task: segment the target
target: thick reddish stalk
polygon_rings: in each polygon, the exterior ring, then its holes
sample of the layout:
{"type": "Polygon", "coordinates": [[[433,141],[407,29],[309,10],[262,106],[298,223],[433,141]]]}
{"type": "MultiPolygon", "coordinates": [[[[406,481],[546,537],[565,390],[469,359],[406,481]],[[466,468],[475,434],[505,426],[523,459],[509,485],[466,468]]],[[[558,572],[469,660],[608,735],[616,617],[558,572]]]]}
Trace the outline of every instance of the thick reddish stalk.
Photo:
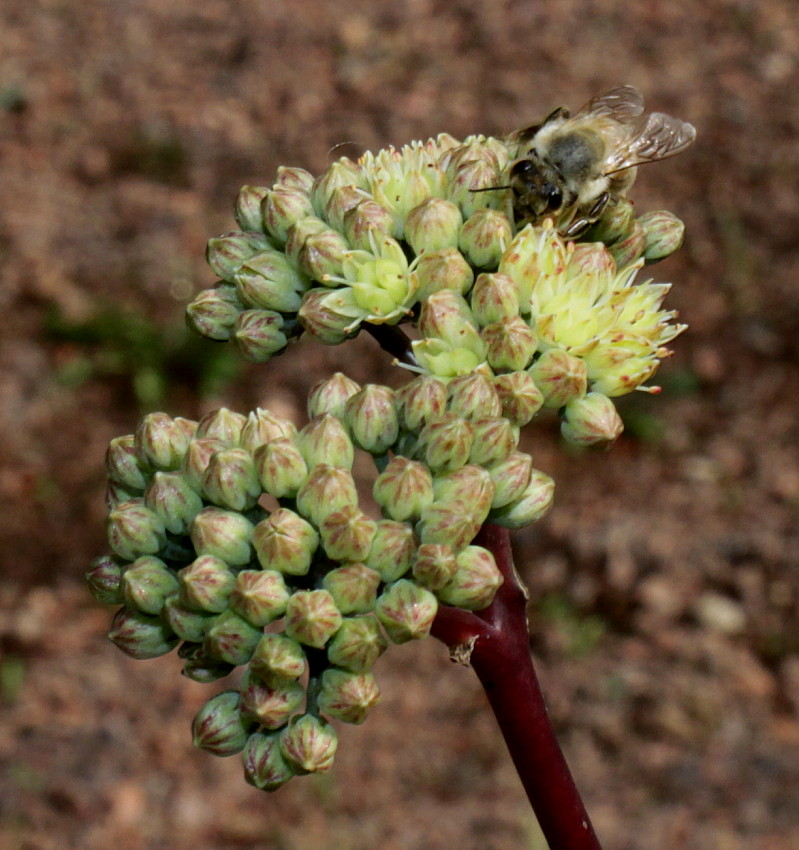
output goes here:
{"type": "Polygon", "coordinates": [[[489,609],[475,614],[444,607],[434,623],[433,634],[448,645],[461,660],[468,660],[483,685],[523,785],[551,850],[601,850],[599,843],[555,735],[530,655],[526,611],[526,593],[519,581],[512,562],[508,531],[496,526],[486,525],[475,542],[491,550],[506,580],[489,609]]]}

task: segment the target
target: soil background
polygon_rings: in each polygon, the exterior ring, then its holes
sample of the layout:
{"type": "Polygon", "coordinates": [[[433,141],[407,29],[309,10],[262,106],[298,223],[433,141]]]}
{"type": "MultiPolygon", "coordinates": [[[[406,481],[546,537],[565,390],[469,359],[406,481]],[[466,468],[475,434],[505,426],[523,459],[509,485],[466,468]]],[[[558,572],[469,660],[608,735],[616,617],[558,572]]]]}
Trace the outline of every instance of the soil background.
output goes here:
{"type": "Polygon", "coordinates": [[[694,122],[699,141],[679,158],[642,170],[632,195],[640,211],[668,207],[688,224],[686,246],[652,272],[676,284],[667,301],[691,325],[658,375],[660,397],[637,394],[620,405],[628,429],[610,453],[564,452],[553,421],[532,429],[528,439],[537,464],[558,481],[556,507],[534,530],[515,535],[517,562],[531,590],[531,639],[553,718],[605,849],[617,850],[795,850],[799,845],[799,183],[799,20],[794,0],[531,2],[179,0],[4,0],[0,8],[0,732],[0,847],[17,849],[278,850],[541,850],[545,847],[477,681],[434,641],[392,649],[377,666],[384,699],[363,727],[344,727],[335,769],[326,777],[298,779],[271,797],[244,784],[238,758],[215,759],[190,747],[190,719],[213,690],[180,677],[177,658],[132,662],[104,639],[111,613],[90,600],[81,580],[88,561],[104,551],[103,452],[110,437],[132,431],[141,413],[155,408],[194,418],[222,404],[244,411],[263,404],[302,422],[302,399],[313,382],[339,368],[357,379],[399,383],[396,371],[368,338],[340,348],[298,345],[266,369],[245,366],[225,347],[189,338],[182,319],[185,302],[214,281],[203,260],[205,239],[234,227],[230,209],[240,184],[268,184],[281,163],[322,170],[345,141],[371,150],[436,134],[505,133],[620,83],[636,84],[651,107],[694,122]]]}

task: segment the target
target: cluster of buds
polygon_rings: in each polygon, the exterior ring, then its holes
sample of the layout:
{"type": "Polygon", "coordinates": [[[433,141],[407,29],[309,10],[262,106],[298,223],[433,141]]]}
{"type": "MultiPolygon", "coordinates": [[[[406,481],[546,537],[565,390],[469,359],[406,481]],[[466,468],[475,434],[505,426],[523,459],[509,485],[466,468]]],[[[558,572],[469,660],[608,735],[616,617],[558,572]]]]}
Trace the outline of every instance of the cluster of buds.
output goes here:
{"type": "Polygon", "coordinates": [[[325,344],[337,344],[358,333],[363,324],[415,322],[423,335],[413,348],[420,371],[445,380],[479,371],[494,379],[498,390],[515,409],[520,395],[527,399],[523,417],[511,420],[523,425],[535,412],[528,396],[540,398],[539,406],[561,410],[563,437],[582,446],[614,440],[623,427],[610,398],[644,387],[668,352],[666,345],[683,329],[661,305],[670,286],[635,280],[641,267],[671,254],[682,242],[683,224],[668,212],[651,212],[636,218],[631,201],[619,198],[577,244],[565,241],[551,222],[519,229],[513,215],[511,190],[506,188],[514,144],[477,135],[461,143],[445,134],[429,140],[362,156],[357,162],[342,157],[317,178],[300,168],[280,168],[273,187],[243,187],[234,209],[240,229],[209,241],[207,257],[220,282],[194,299],[187,309],[188,322],[200,333],[217,340],[233,339],[246,358],[262,362],[283,351],[291,339],[303,333],[325,344]]]}
{"type": "Polygon", "coordinates": [[[360,724],[380,696],[372,668],[389,643],[402,643],[428,635],[440,604],[478,611],[490,605],[503,579],[491,553],[472,542],[485,520],[517,528],[542,516],[552,500],[553,482],[517,449],[518,429],[503,415],[501,398],[489,378],[478,373],[444,382],[428,375],[416,378],[398,392],[376,385],[360,386],[339,373],[316,386],[309,397],[309,423],[301,428],[260,408],[246,416],[222,408],[195,422],[158,413],[145,416],[134,434],[112,439],[107,455],[110,554],[94,561],[86,579],[98,601],[120,605],[108,636],[122,650],[138,660],[158,657],[177,647],[186,677],[210,683],[246,666],[239,688],[216,694],[194,720],[194,744],[219,756],[243,752],[246,778],[261,789],[275,789],[297,774],[329,770],[338,744],[331,719],[360,724]],[[372,492],[383,514],[372,518],[361,508],[352,471],[357,449],[372,454],[379,469],[372,492]],[[279,505],[270,511],[261,503],[267,494],[279,505]]]}

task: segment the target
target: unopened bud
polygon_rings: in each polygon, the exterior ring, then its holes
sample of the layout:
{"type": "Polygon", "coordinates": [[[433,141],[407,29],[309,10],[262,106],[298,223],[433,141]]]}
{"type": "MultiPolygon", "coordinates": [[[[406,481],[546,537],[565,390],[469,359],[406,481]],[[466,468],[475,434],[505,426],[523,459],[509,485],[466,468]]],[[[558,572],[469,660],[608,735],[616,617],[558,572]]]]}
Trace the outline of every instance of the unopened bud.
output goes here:
{"type": "Polygon", "coordinates": [[[632,202],[623,197],[610,204],[598,222],[594,224],[586,235],[590,240],[611,244],[627,237],[632,229],[635,218],[634,206],[632,202]]]}
{"type": "Polygon", "coordinates": [[[422,375],[403,386],[395,395],[401,416],[403,427],[410,431],[418,431],[426,424],[439,418],[446,412],[447,392],[447,387],[445,383],[429,375],[422,375]]]}
{"type": "Polygon", "coordinates": [[[684,237],[685,227],[682,221],[668,211],[659,210],[646,213],[639,217],[637,221],[644,228],[646,239],[643,255],[646,262],[651,263],[656,262],[670,255],[680,248],[684,237]]]}
{"type": "Polygon", "coordinates": [[[234,665],[243,665],[248,663],[258,642],[262,635],[262,631],[252,626],[242,617],[230,610],[225,611],[214,617],[206,631],[202,649],[213,658],[234,665]]]}
{"type": "Polygon", "coordinates": [[[387,642],[381,631],[377,620],[370,616],[368,617],[348,617],[343,620],[341,626],[327,646],[327,653],[329,661],[339,667],[358,673],[370,670],[387,647],[387,642]]]}
{"type": "Polygon", "coordinates": [[[351,470],[354,460],[354,447],[345,427],[339,419],[329,414],[324,414],[313,419],[300,431],[296,439],[296,443],[308,467],[312,468],[321,462],[351,470]]]}
{"type": "Polygon", "coordinates": [[[326,574],[323,580],[323,587],[331,593],[338,609],[343,615],[354,614],[362,614],[373,610],[376,597],[376,592],[381,579],[378,573],[361,563],[352,563],[332,570],[326,574]]]}
{"type": "Polygon", "coordinates": [[[422,510],[433,501],[432,475],[425,465],[401,456],[395,456],[377,477],[373,487],[373,496],[385,514],[392,519],[402,522],[409,519],[418,519],[422,510]]]}
{"type": "Polygon", "coordinates": [[[492,187],[501,186],[503,182],[499,172],[495,165],[483,159],[473,159],[465,161],[455,169],[448,187],[448,198],[458,205],[465,219],[473,215],[477,210],[488,207],[501,210],[504,206],[504,190],[491,191],[492,187]]]}
{"type": "Polygon", "coordinates": [[[155,513],[147,508],[139,499],[121,503],[109,513],[107,526],[109,543],[113,551],[123,559],[133,560],[142,555],[157,554],[166,542],[166,534],[164,524],[155,513]]]}
{"type": "Polygon", "coordinates": [[[279,166],[277,169],[274,187],[279,186],[301,190],[310,193],[313,185],[314,179],[313,175],[305,169],[299,167],[283,166],[279,166]]]}
{"type": "Polygon", "coordinates": [[[313,235],[325,233],[331,229],[327,222],[315,216],[311,215],[296,222],[288,231],[284,252],[291,263],[299,267],[301,254],[308,238],[313,235]]]}
{"type": "Polygon", "coordinates": [[[243,566],[249,562],[251,555],[251,539],[253,532],[253,525],[241,514],[207,506],[196,516],[190,527],[190,535],[192,543],[198,555],[213,555],[233,566],[243,566]]]}
{"type": "Polygon", "coordinates": [[[377,523],[377,530],[368,556],[365,561],[366,565],[377,572],[383,581],[389,582],[398,579],[410,569],[415,551],[418,544],[411,527],[406,523],[389,520],[382,520],[377,523]]]}
{"type": "Polygon", "coordinates": [[[285,760],[280,750],[280,733],[275,733],[268,735],[262,732],[256,732],[248,738],[242,754],[243,759],[245,780],[250,784],[261,790],[274,791],[290,780],[295,774],[293,767],[285,760]]]}
{"type": "Polygon", "coordinates": [[[279,499],[286,497],[293,498],[307,478],[308,469],[300,451],[292,439],[280,438],[272,441],[256,450],[254,458],[256,471],[263,490],[279,499]]]}
{"type": "Polygon", "coordinates": [[[202,487],[205,498],[214,504],[233,511],[244,511],[254,506],[262,491],[255,469],[253,459],[250,453],[240,448],[230,448],[218,452],[213,455],[203,476],[202,487]]]}
{"type": "Polygon", "coordinates": [[[430,469],[435,473],[443,473],[462,467],[468,460],[473,441],[473,430],[470,422],[453,414],[448,413],[424,426],[419,435],[419,451],[430,469]]]}
{"type": "Polygon", "coordinates": [[[454,575],[457,568],[456,554],[450,545],[428,543],[420,545],[417,551],[413,566],[413,575],[416,582],[432,591],[437,591],[444,587],[454,575]]]}
{"type": "Polygon", "coordinates": [[[214,696],[203,705],[193,720],[192,726],[193,746],[219,756],[229,756],[241,752],[247,742],[251,723],[242,718],[240,708],[240,697],[237,691],[225,691],[214,696]]]}
{"type": "Polygon", "coordinates": [[[504,460],[490,467],[489,472],[495,488],[492,508],[497,509],[503,507],[520,498],[529,484],[532,471],[532,457],[528,454],[516,451],[512,453],[504,460]]]}
{"type": "Polygon", "coordinates": [[[238,573],[229,601],[229,607],[253,625],[263,627],[284,614],[290,594],[282,574],[274,570],[244,570],[238,573]]]}
{"type": "Polygon", "coordinates": [[[319,542],[318,534],[311,524],[289,509],[280,508],[256,525],[253,534],[253,543],[259,562],[264,569],[275,570],[288,575],[305,575],[308,571],[319,542]]]}
{"type": "Polygon", "coordinates": [[[98,602],[106,604],[120,604],[122,600],[122,591],[121,582],[124,569],[121,563],[114,557],[110,555],[104,555],[93,560],[90,564],[90,569],[85,575],[85,579],[93,596],[98,602]]]}
{"type": "Polygon", "coordinates": [[[234,231],[211,239],[207,242],[206,259],[211,269],[218,277],[225,281],[233,282],[235,275],[246,261],[260,252],[273,249],[273,245],[266,236],[258,233],[234,231]]]}
{"type": "Polygon", "coordinates": [[[356,304],[349,288],[338,289],[314,288],[305,293],[298,316],[304,330],[317,341],[326,345],[337,345],[357,332],[359,320],[363,318],[364,311],[356,304]]]}
{"type": "Polygon", "coordinates": [[[433,489],[436,503],[453,503],[462,502],[470,505],[473,513],[482,523],[491,507],[494,496],[494,484],[488,471],[476,465],[466,465],[445,475],[437,476],[433,481],[433,489]]]}
{"type": "Polygon", "coordinates": [[[458,237],[463,221],[460,211],[455,204],[440,198],[430,198],[411,210],[406,219],[404,227],[405,237],[416,255],[437,251],[447,248],[458,248],[458,237]]]}
{"type": "Polygon", "coordinates": [[[320,718],[307,714],[292,719],[280,735],[280,749],[283,756],[294,768],[299,773],[323,773],[331,769],[334,759],[338,743],[335,731],[331,725],[320,718]]]}
{"type": "Polygon", "coordinates": [[[177,573],[180,586],[179,596],[182,603],[190,608],[211,613],[220,613],[227,608],[230,595],[236,583],[236,578],[225,562],[211,555],[202,555],[177,573]]]}
{"type": "Polygon", "coordinates": [[[631,234],[625,238],[609,246],[608,249],[614,260],[618,269],[620,270],[636,261],[643,255],[646,248],[647,240],[647,235],[645,229],[638,220],[634,224],[631,234]]]}
{"type": "Polygon", "coordinates": [[[513,228],[507,216],[500,210],[484,208],[476,211],[465,222],[461,231],[458,244],[461,251],[472,266],[478,268],[496,268],[503,254],[513,237],[513,228]]]}
{"type": "Polygon", "coordinates": [[[336,372],[330,377],[319,382],[312,387],[308,396],[307,408],[309,417],[313,418],[325,414],[329,414],[339,419],[343,417],[347,401],[361,389],[360,385],[340,372],[336,372]]]}
{"type": "Polygon", "coordinates": [[[537,348],[538,340],[535,332],[520,316],[499,320],[484,327],[481,334],[487,348],[486,358],[489,365],[494,371],[519,371],[525,369],[530,363],[537,348]]]}
{"type": "Polygon", "coordinates": [[[231,447],[238,445],[242,430],[247,421],[245,416],[223,407],[208,413],[199,421],[195,437],[199,439],[214,439],[219,440],[231,447]]]}
{"type": "Polygon", "coordinates": [[[507,528],[521,528],[541,518],[551,508],[554,492],[554,481],[543,472],[533,469],[528,486],[520,497],[509,504],[496,511],[492,511],[491,521],[507,528]]]}
{"type": "Polygon", "coordinates": [[[311,471],[306,481],[297,493],[297,507],[300,513],[318,527],[327,515],[345,506],[358,504],[358,494],[352,474],[347,470],[326,464],[318,464],[311,471]]]}
{"type": "Polygon", "coordinates": [[[457,555],[457,569],[451,580],[436,594],[443,603],[470,610],[482,610],[492,602],[497,590],[503,584],[503,577],[498,568],[491,552],[479,546],[468,546],[457,555]]]}
{"type": "Polygon", "coordinates": [[[564,410],[564,417],[561,427],[561,433],[568,442],[582,446],[596,445],[615,441],[623,431],[624,425],[611,399],[601,393],[591,392],[583,397],[567,404],[564,410]]]}
{"type": "Polygon", "coordinates": [[[284,679],[270,682],[266,682],[250,672],[241,687],[241,708],[244,713],[268,729],[274,730],[283,726],[301,705],[305,696],[305,688],[295,680],[284,679]]]}
{"type": "Polygon", "coordinates": [[[463,502],[449,502],[445,503],[434,503],[425,510],[417,527],[417,532],[422,543],[448,544],[457,552],[469,544],[479,531],[482,523],[482,512],[476,513],[470,504],[463,502]]]}
{"type": "Polygon", "coordinates": [[[153,617],[126,607],[120,609],[113,618],[108,637],[115,645],[129,656],[141,660],[159,657],[171,651],[178,644],[178,639],[172,632],[167,624],[159,617],[153,617]]]}
{"type": "Polygon", "coordinates": [[[388,209],[373,199],[366,199],[356,190],[342,188],[336,191],[333,205],[327,206],[328,218],[334,226],[338,217],[335,213],[336,209],[345,209],[340,219],[342,228],[348,242],[353,248],[370,251],[374,237],[378,235],[391,236],[394,229],[394,218],[388,209]]]}
{"type": "Polygon", "coordinates": [[[160,615],[170,628],[181,640],[196,644],[202,642],[207,628],[213,618],[211,614],[191,609],[182,603],[179,594],[175,593],[166,599],[160,615]]]}
{"type": "Polygon", "coordinates": [[[305,240],[298,256],[300,269],[311,278],[327,285],[332,277],[341,277],[343,273],[343,264],[344,254],[351,247],[341,234],[331,228],[308,236],[305,240]]]}
{"type": "Polygon", "coordinates": [[[468,462],[487,467],[505,460],[515,449],[518,443],[519,431],[517,426],[512,425],[510,421],[503,416],[480,418],[472,421],[474,439],[468,462]]]}
{"type": "Polygon", "coordinates": [[[212,456],[217,452],[226,448],[229,444],[220,440],[212,438],[201,438],[191,440],[181,465],[181,473],[187,482],[196,492],[200,492],[202,488],[202,478],[212,456]]]}
{"type": "Polygon", "coordinates": [[[178,589],[178,580],[175,574],[159,559],[152,556],[145,556],[135,560],[125,571],[120,584],[125,604],[146,614],[155,615],[160,614],[165,599],[178,589]]]}
{"type": "Polygon", "coordinates": [[[293,439],[297,433],[297,427],[289,420],[274,414],[266,409],[257,408],[254,412],[249,413],[240,435],[239,444],[241,448],[253,453],[261,446],[269,443],[274,440],[285,438],[293,439]]]}
{"type": "Polygon", "coordinates": [[[478,372],[456,377],[447,383],[447,409],[451,414],[470,420],[489,416],[494,417],[501,415],[501,402],[492,381],[484,374],[478,372]]]}
{"type": "Polygon", "coordinates": [[[543,405],[544,398],[543,394],[527,371],[519,371],[495,376],[494,383],[502,404],[502,415],[515,426],[522,427],[530,421],[543,405]]]}
{"type": "Polygon", "coordinates": [[[202,500],[182,474],[176,473],[156,472],[144,494],[144,504],[158,516],[168,531],[174,534],[184,534],[193,519],[203,508],[202,500]]]}
{"type": "Polygon", "coordinates": [[[583,360],[560,349],[553,348],[543,352],[528,371],[535,384],[543,394],[545,408],[557,409],[585,394],[587,387],[587,366],[583,360]]]}
{"type": "Polygon", "coordinates": [[[308,288],[309,280],[305,275],[297,271],[282,252],[272,251],[265,251],[247,260],[235,277],[237,292],[240,299],[246,306],[281,312],[297,312],[301,302],[301,294],[308,288]]]}
{"type": "Polygon", "coordinates": [[[201,335],[210,339],[223,341],[229,339],[232,335],[237,318],[244,306],[239,300],[235,287],[231,286],[221,285],[215,288],[207,289],[199,293],[186,308],[186,320],[190,328],[201,335]]]}
{"type": "Polygon", "coordinates": [[[134,434],[114,438],[110,441],[106,454],[106,468],[108,475],[111,480],[120,484],[129,492],[143,491],[147,484],[147,477],[140,465],[136,448],[134,434]]]}
{"type": "Polygon", "coordinates": [[[364,173],[360,166],[346,157],[342,157],[330,164],[324,172],[315,178],[311,192],[314,206],[318,213],[323,212],[334,191],[341,187],[351,187],[362,190],[367,188],[364,173]]]}
{"type": "Polygon", "coordinates": [[[480,342],[476,324],[467,301],[460,295],[450,290],[442,290],[432,294],[422,306],[419,321],[419,328],[425,338],[435,338],[460,347],[469,347],[475,338],[480,342]]]}
{"type": "Polygon", "coordinates": [[[299,220],[313,214],[313,208],[309,194],[304,190],[282,185],[277,185],[267,194],[262,204],[262,211],[264,224],[269,234],[281,243],[285,242],[289,228],[299,220]]]}
{"type": "Polygon", "coordinates": [[[256,232],[264,232],[264,225],[262,211],[262,202],[269,192],[269,187],[244,185],[239,191],[234,204],[234,217],[243,231],[256,232]]]}
{"type": "Polygon", "coordinates": [[[425,253],[420,257],[413,273],[417,280],[417,287],[416,299],[422,302],[429,298],[433,293],[443,290],[451,290],[464,296],[469,290],[474,280],[474,273],[470,265],[459,251],[453,247],[425,253]]]}
{"type": "Polygon", "coordinates": [[[361,561],[368,556],[376,530],[376,523],[355,505],[346,505],[341,508],[328,514],[321,523],[319,529],[325,551],[329,558],[339,561],[361,561]]]}
{"type": "Polygon", "coordinates": [[[331,593],[323,589],[307,591],[297,591],[289,598],[285,616],[285,632],[287,636],[303,644],[318,648],[323,647],[341,625],[342,616],[331,593]]]}
{"type": "Polygon", "coordinates": [[[151,413],[144,417],[138,426],[135,436],[136,453],[140,464],[162,470],[173,470],[178,469],[187,449],[190,438],[179,424],[165,413],[151,413]]]}
{"type": "Polygon", "coordinates": [[[235,344],[244,358],[252,362],[267,362],[270,358],[283,351],[289,343],[285,331],[285,320],[279,313],[271,310],[254,309],[242,311],[237,318],[234,333],[235,344]]]}
{"type": "Polygon", "coordinates": [[[373,454],[383,454],[396,442],[399,432],[399,426],[396,403],[393,391],[386,387],[374,384],[367,384],[347,401],[345,409],[345,420],[350,430],[353,442],[360,448],[373,454]]]}
{"type": "Polygon", "coordinates": [[[513,280],[509,275],[496,273],[491,274],[483,273],[478,276],[471,294],[470,303],[475,320],[482,326],[488,325],[501,319],[517,317],[519,312],[519,293],[518,288],[513,280]]]}
{"type": "Polygon", "coordinates": [[[260,640],[254,651],[250,664],[251,669],[266,682],[298,679],[305,671],[307,664],[304,650],[298,642],[284,635],[276,634],[265,634],[260,640]]]}
{"type": "Polygon", "coordinates": [[[426,637],[429,633],[438,608],[437,599],[431,592],[407,579],[401,579],[387,587],[377,599],[375,612],[391,641],[398,644],[426,637]]]}
{"type": "Polygon", "coordinates": [[[359,724],[364,721],[369,710],[380,701],[380,692],[374,676],[370,672],[355,673],[342,670],[326,669],[321,677],[321,685],[318,701],[320,710],[329,716],[353,724],[359,724]]]}

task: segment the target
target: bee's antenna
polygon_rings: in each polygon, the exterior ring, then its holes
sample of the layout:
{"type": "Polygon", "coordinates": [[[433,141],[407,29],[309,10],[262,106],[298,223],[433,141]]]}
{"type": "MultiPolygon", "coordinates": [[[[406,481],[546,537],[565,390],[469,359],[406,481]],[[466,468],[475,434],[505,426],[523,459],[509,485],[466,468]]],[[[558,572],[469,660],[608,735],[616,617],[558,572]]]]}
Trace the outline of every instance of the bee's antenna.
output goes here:
{"type": "Polygon", "coordinates": [[[504,185],[506,186],[483,187],[484,188],[470,189],[469,191],[474,193],[501,190],[510,189],[513,187],[510,185],[504,185]]]}
{"type": "Polygon", "coordinates": [[[355,149],[351,153],[356,156],[360,156],[363,150],[361,145],[354,140],[349,140],[338,143],[330,148],[327,154],[328,158],[332,158],[340,149],[351,146],[355,149]]]}

